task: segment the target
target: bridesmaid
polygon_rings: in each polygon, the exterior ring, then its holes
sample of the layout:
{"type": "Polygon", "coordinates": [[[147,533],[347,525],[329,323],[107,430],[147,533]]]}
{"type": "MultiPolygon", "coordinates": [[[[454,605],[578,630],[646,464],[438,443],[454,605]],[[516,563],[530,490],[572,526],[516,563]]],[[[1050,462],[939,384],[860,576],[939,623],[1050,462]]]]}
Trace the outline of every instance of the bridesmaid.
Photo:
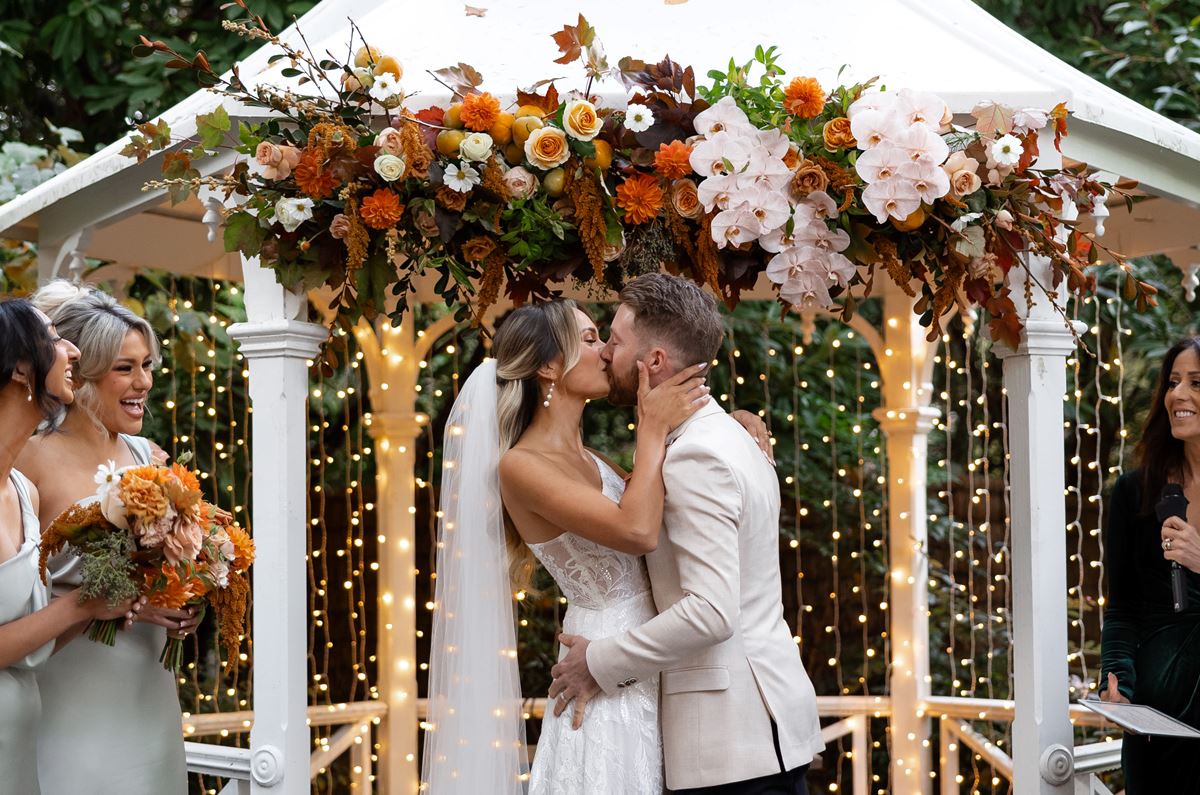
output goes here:
{"type": "Polygon", "coordinates": [[[0,302],[0,777],[5,791],[21,795],[38,795],[39,787],[35,744],[42,707],[34,669],[44,663],[54,650],[75,635],[92,619],[131,618],[132,600],[110,609],[101,599],[80,603],[75,592],[51,599],[50,588],[42,583],[38,574],[39,523],[37,518],[38,492],[12,465],[39,423],[52,420],[73,398],[72,369],[80,354],[73,344],[59,336],[47,317],[22,299],[0,302]]]}
{"type": "MultiPolygon", "coordinates": [[[[38,772],[47,795],[89,792],[128,795],[183,795],[188,791],[179,702],[175,679],[159,662],[165,630],[176,636],[194,631],[199,619],[189,610],[167,610],[145,605],[132,629],[118,634],[114,648],[95,643],[76,643],[54,657],[37,676],[43,693],[43,717],[39,734],[38,772]],[[69,749],[72,763],[63,765],[63,752],[69,749]]],[[[58,429],[33,438],[18,463],[41,492],[40,520],[43,528],[69,506],[93,496],[97,467],[111,460],[121,467],[165,461],[164,451],[140,436],[153,370],[160,360],[157,339],[148,323],[102,291],[59,280],[39,289],[32,301],[52,319],[62,335],[81,349],[75,377],[76,397],[58,429]]],[[[78,584],[77,561],[66,554],[50,559],[56,583],[78,584]]]]}

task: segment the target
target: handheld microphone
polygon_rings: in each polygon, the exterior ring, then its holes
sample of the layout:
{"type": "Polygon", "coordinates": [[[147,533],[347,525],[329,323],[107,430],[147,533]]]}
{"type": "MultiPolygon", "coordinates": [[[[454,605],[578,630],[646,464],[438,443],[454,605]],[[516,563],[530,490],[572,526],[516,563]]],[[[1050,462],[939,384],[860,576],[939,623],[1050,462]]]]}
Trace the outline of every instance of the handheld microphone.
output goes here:
{"type": "MultiPolygon", "coordinates": [[[[1160,498],[1155,507],[1157,518],[1161,525],[1168,517],[1177,517],[1186,521],[1187,508],[1189,503],[1183,492],[1182,485],[1169,483],[1164,485],[1160,498]]],[[[1174,611],[1178,613],[1186,609],[1187,605],[1187,595],[1183,567],[1176,561],[1171,561],[1171,585],[1174,611]]]]}

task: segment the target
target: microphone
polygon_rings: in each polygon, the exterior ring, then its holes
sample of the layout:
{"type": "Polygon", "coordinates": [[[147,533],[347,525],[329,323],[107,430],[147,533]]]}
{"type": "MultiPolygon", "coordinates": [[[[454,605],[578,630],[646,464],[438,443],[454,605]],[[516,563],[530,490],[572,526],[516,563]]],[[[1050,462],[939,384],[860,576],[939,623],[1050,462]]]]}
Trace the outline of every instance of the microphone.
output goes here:
{"type": "MultiPolygon", "coordinates": [[[[1155,507],[1157,518],[1161,525],[1168,517],[1177,517],[1186,521],[1187,508],[1189,503],[1183,492],[1182,486],[1174,483],[1164,484],[1160,498],[1155,507]]],[[[1174,612],[1179,613],[1187,608],[1187,594],[1183,569],[1177,561],[1171,561],[1171,584],[1174,612]]]]}

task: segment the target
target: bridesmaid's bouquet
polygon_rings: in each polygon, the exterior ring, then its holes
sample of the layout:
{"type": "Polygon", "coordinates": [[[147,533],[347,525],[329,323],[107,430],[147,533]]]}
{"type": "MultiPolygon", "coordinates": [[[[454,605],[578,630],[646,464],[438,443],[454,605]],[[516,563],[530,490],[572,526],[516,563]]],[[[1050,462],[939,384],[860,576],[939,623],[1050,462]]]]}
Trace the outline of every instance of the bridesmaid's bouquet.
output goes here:
{"type": "MultiPolygon", "coordinates": [[[[104,598],[111,604],[143,594],[153,606],[174,609],[192,605],[203,610],[211,606],[217,617],[219,635],[228,655],[235,656],[240,645],[249,591],[246,573],[254,558],[254,543],[229,513],[204,500],[196,474],[180,463],[116,468],[112,461],[98,468],[96,498],[70,507],[42,534],[39,568],[44,582],[48,557],[66,548],[81,561],[81,599],[104,598]]],[[[112,646],[122,619],[92,621],[87,632],[90,639],[112,646]]],[[[168,637],[159,659],[167,670],[178,672],[182,661],[183,639],[168,637]]]]}

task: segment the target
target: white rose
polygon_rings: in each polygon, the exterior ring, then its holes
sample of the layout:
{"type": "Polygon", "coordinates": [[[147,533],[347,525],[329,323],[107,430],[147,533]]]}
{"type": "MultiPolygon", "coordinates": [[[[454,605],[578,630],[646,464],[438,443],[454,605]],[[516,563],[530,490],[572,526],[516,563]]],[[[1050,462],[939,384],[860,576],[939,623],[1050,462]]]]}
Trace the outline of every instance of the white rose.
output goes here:
{"type": "Polygon", "coordinates": [[[527,199],[536,192],[539,182],[533,174],[523,167],[517,166],[507,171],[503,178],[506,187],[512,199],[527,199]]]}
{"type": "Polygon", "coordinates": [[[377,156],[374,161],[374,169],[379,176],[386,181],[391,182],[401,178],[406,171],[406,164],[403,158],[394,155],[385,153],[377,156]]]}
{"type": "Polygon", "coordinates": [[[463,158],[469,161],[482,162],[487,160],[491,153],[493,144],[493,139],[488,133],[476,132],[465,137],[460,144],[460,153],[463,158]]]}
{"type": "Polygon", "coordinates": [[[290,199],[286,198],[280,200],[275,207],[275,218],[284,228],[288,232],[294,232],[300,224],[312,218],[314,203],[312,199],[305,198],[301,199],[290,199]]]}

